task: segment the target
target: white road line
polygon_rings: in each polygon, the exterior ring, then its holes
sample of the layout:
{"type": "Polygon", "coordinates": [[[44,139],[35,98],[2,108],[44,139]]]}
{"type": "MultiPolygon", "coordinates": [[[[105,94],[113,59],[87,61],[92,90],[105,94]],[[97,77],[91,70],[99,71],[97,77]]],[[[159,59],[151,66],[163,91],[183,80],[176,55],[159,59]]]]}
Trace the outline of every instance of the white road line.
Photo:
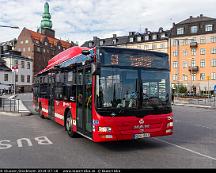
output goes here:
{"type": "Polygon", "coordinates": [[[161,139],[156,138],[152,138],[154,139],[161,142],[171,145],[176,147],[190,152],[201,156],[204,157],[209,158],[207,159],[211,159],[215,161],[216,161],[216,158],[203,154],[193,150],[180,146],[166,141],[161,139]]]}

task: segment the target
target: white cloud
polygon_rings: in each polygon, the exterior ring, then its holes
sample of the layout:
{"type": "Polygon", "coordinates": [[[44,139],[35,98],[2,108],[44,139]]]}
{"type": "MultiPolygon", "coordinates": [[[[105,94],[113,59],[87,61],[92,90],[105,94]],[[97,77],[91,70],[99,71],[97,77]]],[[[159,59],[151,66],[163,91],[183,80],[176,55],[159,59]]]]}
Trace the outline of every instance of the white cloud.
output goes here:
{"type": "MultiPolygon", "coordinates": [[[[122,1],[116,0],[69,0],[49,0],[50,10],[52,16],[53,28],[56,32],[56,37],[67,40],[78,41],[81,45],[84,41],[92,39],[93,36],[97,36],[103,38],[110,37],[115,33],[118,35],[127,35],[129,31],[140,31],[144,32],[145,27],[155,31],[161,26],[168,30],[172,25],[173,22],[178,22],[187,18],[190,16],[197,16],[202,13],[207,16],[216,18],[215,12],[215,0],[189,0],[153,0],[149,1],[145,0],[133,0],[135,1],[127,0],[122,1]]],[[[12,25],[19,26],[20,30],[16,30],[7,28],[0,28],[0,41],[4,41],[12,39],[18,36],[23,26],[36,31],[38,26],[40,26],[41,17],[43,12],[43,6],[46,0],[8,0],[0,0],[0,12],[1,10],[0,19],[0,25],[12,25]]]]}

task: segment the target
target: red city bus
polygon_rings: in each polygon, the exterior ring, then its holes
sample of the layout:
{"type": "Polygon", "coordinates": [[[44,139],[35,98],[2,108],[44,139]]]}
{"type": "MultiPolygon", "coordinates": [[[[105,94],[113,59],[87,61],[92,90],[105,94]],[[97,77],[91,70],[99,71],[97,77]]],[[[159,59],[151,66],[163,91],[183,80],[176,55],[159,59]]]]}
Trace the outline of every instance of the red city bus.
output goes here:
{"type": "Polygon", "coordinates": [[[79,47],[73,47],[62,52],[49,61],[48,66],[35,76],[33,88],[33,102],[41,117],[51,119],[63,126],[70,137],[74,137],[75,135],[79,134],[88,138],[95,142],[100,142],[122,140],[130,140],[151,137],[171,135],[173,132],[173,116],[171,104],[168,55],[164,53],[154,52],[134,49],[107,47],[96,47],[92,49],[79,47]]]}

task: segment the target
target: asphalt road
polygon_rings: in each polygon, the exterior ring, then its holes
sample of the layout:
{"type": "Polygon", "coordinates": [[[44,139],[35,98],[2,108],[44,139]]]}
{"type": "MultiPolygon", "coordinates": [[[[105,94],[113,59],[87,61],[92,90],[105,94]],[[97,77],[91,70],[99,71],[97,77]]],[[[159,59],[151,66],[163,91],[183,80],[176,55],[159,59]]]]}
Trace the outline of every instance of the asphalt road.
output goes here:
{"type": "Polygon", "coordinates": [[[209,109],[174,106],[175,121],[174,122],[174,134],[168,137],[150,138],[134,141],[115,142],[107,143],[95,143],[85,138],[81,137],[72,139],[68,137],[63,127],[50,120],[42,119],[37,115],[19,117],[0,115],[0,168],[216,168],[216,117],[215,110],[209,110],[209,109]]]}

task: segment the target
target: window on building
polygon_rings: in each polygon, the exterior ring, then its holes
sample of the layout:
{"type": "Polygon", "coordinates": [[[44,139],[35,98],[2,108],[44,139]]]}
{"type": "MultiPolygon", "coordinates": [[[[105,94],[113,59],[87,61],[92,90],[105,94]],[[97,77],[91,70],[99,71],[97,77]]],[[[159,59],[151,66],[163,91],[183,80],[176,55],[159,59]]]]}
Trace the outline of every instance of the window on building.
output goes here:
{"type": "Polygon", "coordinates": [[[100,45],[101,47],[104,43],[104,41],[102,40],[100,40],[100,45]]]}
{"type": "Polygon", "coordinates": [[[144,50],[148,50],[149,49],[149,45],[144,45],[144,50]]]}
{"type": "Polygon", "coordinates": [[[27,69],[30,69],[30,62],[27,62],[27,69]]]}
{"type": "Polygon", "coordinates": [[[188,76],[184,74],[183,75],[182,77],[183,81],[187,81],[188,80],[188,76]]]}
{"type": "Polygon", "coordinates": [[[29,46],[28,49],[29,53],[31,50],[31,48],[29,46]]]}
{"type": "Polygon", "coordinates": [[[16,59],[15,58],[13,65],[17,65],[18,64],[18,60],[16,59]]]}
{"type": "Polygon", "coordinates": [[[27,40],[25,40],[25,43],[28,44],[30,42],[27,40]]]}
{"type": "Polygon", "coordinates": [[[8,74],[4,74],[4,81],[8,81],[8,74]]]}
{"type": "Polygon", "coordinates": [[[200,37],[200,42],[201,44],[205,44],[206,42],[206,38],[204,37],[200,37]]]}
{"type": "Polygon", "coordinates": [[[148,41],[149,39],[149,35],[146,35],[145,37],[145,41],[148,41]]]}
{"type": "Polygon", "coordinates": [[[196,66],[196,61],[194,60],[191,61],[191,66],[194,67],[196,66]]]}
{"type": "Polygon", "coordinates": [[[216,36],[212,36],[211,38],[210,36],[210,41],[211,43],[215,43],[216,41],[216,36]]]}
{"type": "Polygon", "coordinates": [[[88,43],[90,48],[91,47],[93,46],[93,43],[91,42],[88,43]]]}
{"type": "Polygon", "coordinates": [[[205,80],[205,73],[200,73],[200,80],[205,80]]]}
{"type": "Polygon", "coordinates": [[[30,83],[30,75],[27,75],[27,83],[30,83]]]}
{"type": "Polygon", "coordinates": [[[44,54],[46,51],[45,47],[43,50],[44,54]]]}
{"type": "Polygon", "coordinates": [[[25,76],[23,75],[21,75],[21,82],[25,82],[25,76]]]}
{"type": "Polygon", "coordinates": [[[196,48],[192,48],[191,51],[191,55],[195,56],[196,54],[196,48]]]}
{"type": "Polygon", "coordinates": [[[157,44],[152,44],[152,49],[155,49],[153,50],[157,49],[157,44]]]}
{"type": "Polygon", "coordinates": [[[205,55],[206,53],[206,49],[205,48],[201,48],[200,51],[200,55],[205,55]]]}
{"type": "Polygon", "coordinates": [[[216,73],[214,72],[211,73],[211,78],[212,80],[216,80],[216,73]]]}
{"type": "Polygon", "coordinates": [[[18,75],[15,76],[15,81],[18,82],[18,75]]]}
{"type": "Polygon", "coordinates": [[[200,62],[200,67],[205,67],[205,59],[201,59],[200,62]]]}
{"type": "Polygon", "coordinates": [[[198,31],[198,26],[192,26],[191,29],[191,33],[197,33],[198,31]]]}
{"type": "Polygon", "coordinates": [[[187,50],[183,50],[183,56],[188,56],[188,51],[187,50]]]}
{"type": "Polygon", "coordinates": [[[23,48],[23,52],[25,52],[25,48],[23,48]]]}
{"type": "Polygon", "coordinates": [[[216,54],[216,48],[212,48],[211,50],[211,54],[216,54]]]}
{"type": "Polygon", "coordinates": [[[214,30],[213,29],[213,25],[211,24],[207,24],[209,25],[205,25],[205,30],[206,32],[214,30]]]}
{"type": "Polygon", "coordinates": [[[37,52],[40,52],[41,51],[40,47],[37,47],[37,52]]]}
{"type": "Polygon", "coordinates": [[[44,44],[47,46],[48,44],[45,40],[44,44]]]}
{"type": "Polygon", "coordinates": [[[212,59],[211,61],[211,65],[212,67],[216,67],[216,59],[212,59]]]}
{"type": "Polygon", "coordinates": [[[173,77],[173,81],[176,81],[178,78],[177,74],[174,74],[173,77]]]}
{"type": "Polygon", "coordinates": [[[161,50],[162,49],[166,48],[165,47],[165,46],[162,42],[160,45],[161,50]]]}
{"type": "Polygon", "coordinates": [[[188,66],[187,61],[183,61],[183,68],[187,68],[188,66]]]}
{"type": "Polygon", "coordinates": [[[23,41],[20,41],[21,44],[23,44],[23,41]]]}
{"type": "Polygon", "coordinates": [[[115,39],[113,39],[113,44],[116,44],[117,42],[117,40],[115,39]]]}
{"type": "Polygon", "coordinates": [[[183,35],[184,33],[184,28],[182,26],[181,28],[177,28],[177,35],[183,35]]]}
{"type": "Polygon", "coordinates": [[[157,39],[157,35],[155,33],[152,37],[153,40],[156,40],[157,39]]]}
{"type": "Polygon", "coordinates": [[[195,81],[196,79],[196,74],[192,74],[191,77],[192,77],[192,81],[195,81]]]}
{"type": "Polygon", "coordinates": [[[137,38],[137,42],[141,42],[141,36],[138,36],[137,38]]]}
{"type": "Polygon", "coordinates": [[[173,52],[173,56],[177,57],[178,55],[178,51],[176,50],[174,51],[173,52]]]}
{"type": "Polygon", "coordinates": [[[161,37],[161,38],[165,38],[166,37],[164,32],[163,34],[162,32],[161,37]]]}
{"type": "Polygon", "coordinates": [[[178,66],[178,61],[173,61],[173,68],[177,68],[178,66]]]}
{"type": "Polygon", "coordinates": [[[129,42],[133,42],[134,38],[132,37],[130,37],[129,40],[129,42]]]}
{"type": "Polygon", "coordinates": [[[61,48],[61,46],[58,46],[59,51],[61,48]]]}
{"type": "Polygon", "coordinates": [[[25,62],[23,61],[21,61],[21,68],[25,68],[25,62]]]}

